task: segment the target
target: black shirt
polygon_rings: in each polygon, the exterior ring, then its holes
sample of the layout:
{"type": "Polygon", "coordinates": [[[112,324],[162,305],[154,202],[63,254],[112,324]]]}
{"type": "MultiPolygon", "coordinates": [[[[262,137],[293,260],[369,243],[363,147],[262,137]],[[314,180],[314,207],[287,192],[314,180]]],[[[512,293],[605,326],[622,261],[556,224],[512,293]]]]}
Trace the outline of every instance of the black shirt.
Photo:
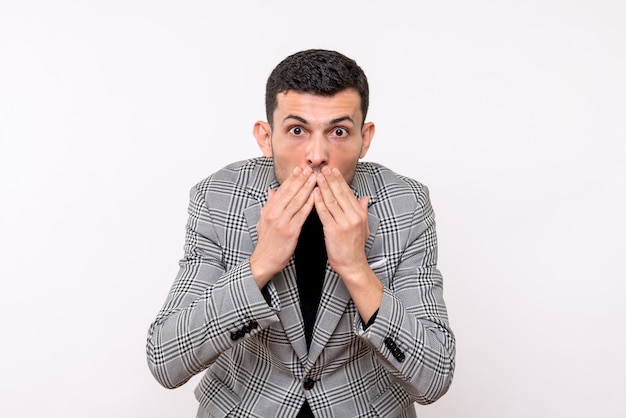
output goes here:
{"type": "Polygon", "coordinates": [[[312,339],[313,329],[318,308],[321,297],[325,273],[325,269],[327,258],[322,225],[320,220],[315,210],[313,210],[303,225],[294,254],[301,311],[303,316],[305,336],[308,349],[312,339]]]}

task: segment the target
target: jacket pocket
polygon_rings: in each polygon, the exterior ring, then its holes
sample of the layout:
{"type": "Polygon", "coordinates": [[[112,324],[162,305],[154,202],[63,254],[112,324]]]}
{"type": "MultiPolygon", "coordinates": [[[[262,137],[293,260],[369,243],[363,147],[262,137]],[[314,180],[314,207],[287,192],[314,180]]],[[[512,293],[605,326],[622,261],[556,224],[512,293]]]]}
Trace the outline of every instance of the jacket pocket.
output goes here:
{"type": "MultiPolygon", "coordinates": [[[[213,418],[224,418],[228,416],[230,412],[240,404],[241,398],[235,393],[214,374],[208,370],[194,392],[196,398],[206,413],[205,416],[213,418]]],[[[199,413],[198,416],[201,417],[204,415],[199,413]]]]}
{"type": "Polygon", "coordinates": [[[398,383],[394,383],[383,392],[371,401],[370,405],[375,412],[381,417],[415,417],[415,412],[412,401],[406,392],[398,383]]]}

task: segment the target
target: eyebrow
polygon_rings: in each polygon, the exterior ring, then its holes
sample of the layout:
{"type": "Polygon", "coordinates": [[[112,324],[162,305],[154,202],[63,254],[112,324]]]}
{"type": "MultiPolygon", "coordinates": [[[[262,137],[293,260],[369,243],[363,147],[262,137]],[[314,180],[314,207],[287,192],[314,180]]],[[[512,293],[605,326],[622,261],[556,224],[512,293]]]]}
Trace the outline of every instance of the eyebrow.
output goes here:
{"type": "MultiPolygon", "coordinates": [[[[351,117],[347,116],[343,116],[338,118],[332,119],[329,123],[329,125],[333,125],[341,122],[348,121],[354,125],[356,125],[354,121],[351,117]]],[[[292,115],[290,114],[283,119],[283,123],[289,119],[294,119],[305,125],[309,123],[307,120],[297,115],[292,115]]]]}
{"type": "Polygon", "coordinates": [[[355,125],[355,123],[353,119],[351,117],[347,116],[342,116],[344,117],[337,118],[330,121],[330,124],[333,125],[341,122],[348,121],[353,125],[355,125]]]}
{"type": "Polygon", "coordinates": [[[301,117],[296,115],[292,115],[290,114],[283,119],[283,123],[289,119],[294,119],[305,125],[308,124],[308,121],[301,117]]]}

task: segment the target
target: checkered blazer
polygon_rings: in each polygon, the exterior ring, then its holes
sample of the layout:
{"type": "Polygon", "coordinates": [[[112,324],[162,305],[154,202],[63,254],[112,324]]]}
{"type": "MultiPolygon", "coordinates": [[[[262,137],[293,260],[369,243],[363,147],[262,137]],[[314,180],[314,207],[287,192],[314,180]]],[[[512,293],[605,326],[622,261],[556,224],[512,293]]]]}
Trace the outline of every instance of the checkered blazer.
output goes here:
{"type": "Polygon", "coordinates": [[[449,326],[442,291],[442,276],[436,267],[437,249],[434,215],[425,186],[374,163],[359,163],[351,186],[357,198],[370,195],[369,218],[370,236],[365,247],[370,265],[384,285],[383,299],[374,323],[366,329],[341,279],[327,264],[323,290],[309,351],[306,345],[293,260],[267,284],[265,298],[251,275],[248,261],[257,240],[256,225],[269,188],[278,188],[271,159],[262,157],[232,164],[217,172],[191,189],[184,258],[180,262],[180,269],[163,307],[149,330],[147,352],[149,368],[159,383],[168,388],[179,387],[200,371],[207,369],[195,392],[200,405],[198,417],[295,417],[306,398],[316,417],[415,417],[414,402],[425,404],[433,402],[445,393],[451,383],[454,368],[455,340],[449,326]]]}

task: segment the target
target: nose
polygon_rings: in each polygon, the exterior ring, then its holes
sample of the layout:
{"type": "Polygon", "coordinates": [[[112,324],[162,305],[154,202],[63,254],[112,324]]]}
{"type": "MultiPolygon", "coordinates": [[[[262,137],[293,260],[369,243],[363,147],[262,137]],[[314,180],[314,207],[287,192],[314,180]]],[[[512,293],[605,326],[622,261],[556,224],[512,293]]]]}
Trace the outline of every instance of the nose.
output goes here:
{"type": "Polygon", "coordinates": [[[315,134],[310,137],[307,146],[307,163],[311,169],[317,172],[328,163],[328,144],[326,139],[323,134],[315,134]]]}

